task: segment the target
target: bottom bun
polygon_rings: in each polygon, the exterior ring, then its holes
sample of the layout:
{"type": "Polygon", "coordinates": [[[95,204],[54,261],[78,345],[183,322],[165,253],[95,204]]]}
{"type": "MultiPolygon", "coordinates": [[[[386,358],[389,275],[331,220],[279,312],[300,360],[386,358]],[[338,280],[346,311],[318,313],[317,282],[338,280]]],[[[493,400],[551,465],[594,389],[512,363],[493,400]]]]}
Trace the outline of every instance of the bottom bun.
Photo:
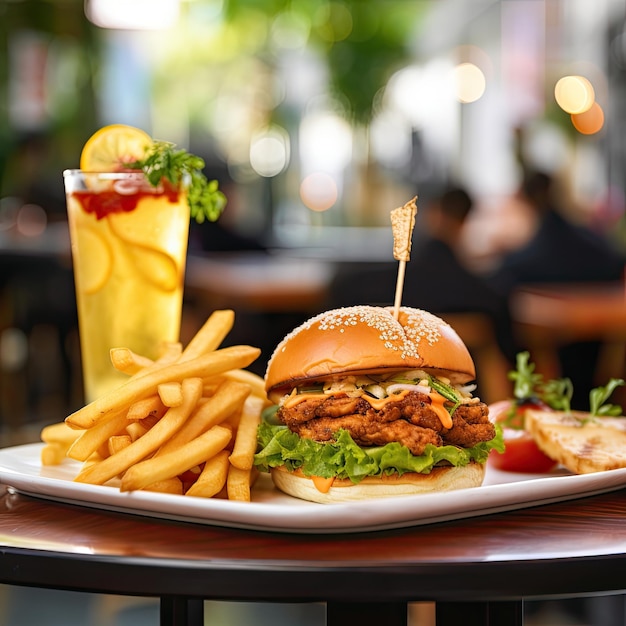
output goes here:
{"type": "Polygon", "coordinates": [[[345,502],[375,498],[393,497],[456,490],[480,486],[483,482],[486,470],[484,465],[472,461],[469,465],[459,467],[447,466],[434,468],[429,474],[411,473],[379,477],[367,477],[357,484],[345,479],[335,479],[327,493],[318,489],[312,479],[306,476],[299,470],[290,473],[284,466],[271,468],[271,477],[276,487],[285,493],[304,500],[321,503],[345,502]]]}

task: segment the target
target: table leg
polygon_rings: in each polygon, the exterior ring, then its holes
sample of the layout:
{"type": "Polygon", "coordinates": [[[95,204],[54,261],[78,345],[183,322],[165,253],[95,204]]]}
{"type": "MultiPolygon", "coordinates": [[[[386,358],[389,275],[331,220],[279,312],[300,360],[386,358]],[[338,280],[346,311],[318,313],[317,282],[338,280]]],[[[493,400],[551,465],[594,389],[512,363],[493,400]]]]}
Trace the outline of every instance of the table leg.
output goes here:
{"type": "Polygon", "coordinates": [[[465,626],[499,626],[503,624],[510,626],[523,626],[523,601],[511,601],[509,602],[470,602],[448,603],[438,603],[436,607],[436,626],[457,626],[461,624],[465,626]]]}
{"type": "Polygon", "coordinates": [[[202,626],[204,623],[204,608],[202,599],[180,597],[166,596],[161,598],[160,603],[160,626],[202,626]]]}
{"type": "Polygon", "coordinates": [[[359,602],[355,603],[329,602],[326,608],[326,626],[344,626],[348,624],[359,624],[359,626],[393,626],[407,626],[407,603],[375,603],[359,602]]]}

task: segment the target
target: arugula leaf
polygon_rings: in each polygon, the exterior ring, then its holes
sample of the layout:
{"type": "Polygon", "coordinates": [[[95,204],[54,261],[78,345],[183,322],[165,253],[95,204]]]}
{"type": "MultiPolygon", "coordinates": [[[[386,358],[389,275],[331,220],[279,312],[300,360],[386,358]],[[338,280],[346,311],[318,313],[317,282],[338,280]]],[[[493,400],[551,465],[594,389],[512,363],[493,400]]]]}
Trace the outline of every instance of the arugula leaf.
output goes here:
{"type": "Polygon", "coordinates": [[[541,399],[553,409],[558,411],[571,412],[571,401],[573,394],[573,385],[571,379],[567,378],[551,379],[541,386],[540,395],[541,399]]]}
{"type": "Polygon", "coordinates": [[[527,350],[516,355],[516,370],[508,372],[508,378],[514,382],[514,389],[513,393],[515,398],[519,400],[524,400],[532,397],[536,395],[536,389],[543,379],[542,375],[534,372],[535,368],[535,363],[529,363],[530,354],[527,350]]]}
{"type": "MultiPolygon", "coordinates": [[[[517,369],[508,373],[508,377],[515,382],[513,394],[518,401],[523,402],[535,400],[544,403],[553,409],[569,412],[571,408],[571,401],[573,394],[573,385],[571,379],[567,378],[552,379],[545,381],[541,373],[535,373],[535,364],[529,361],[529,351],[517,353],[516,364],[517,369]]],[[[511,417],[515,412],[513,408],[511,417]]]]}
{"type": "Polygon", "coordinates": [[[615,389],[626,384],[624,380],[611,378],[606,386],[602,386],[592,389],[589,394],[590,404],[590,414],[598,416],[620,416],[622,413],[622,407],[614,404],[607,404],[606,402],[615,389]]]}
{"type": "Polygon", "coordinates": [[[226,197],[219,189],[217,180],[209,181],[202,171],[205,166],[204,160],[200,157],[190,154],[186,150],[176,148],[174,143],[163,141],[154,141],[152,145],[148,148],[143,159],[126,164],[127,168],[142,170],[150,184],[156,188],[164,178],[175,187],[187,184],[187,198],[191,216],[198,223],[202,223],[207,219],[214,222],[218,219],[226,205],[226,197]]]}

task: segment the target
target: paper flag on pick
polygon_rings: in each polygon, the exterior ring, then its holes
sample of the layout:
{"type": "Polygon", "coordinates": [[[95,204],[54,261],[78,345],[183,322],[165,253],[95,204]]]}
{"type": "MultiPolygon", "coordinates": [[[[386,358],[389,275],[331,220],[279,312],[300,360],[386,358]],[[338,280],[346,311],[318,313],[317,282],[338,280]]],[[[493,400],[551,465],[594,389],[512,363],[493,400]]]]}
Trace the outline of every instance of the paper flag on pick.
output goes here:
{"type": "Polygon", "coordinates": [[[412,234],[414,229],[417,210],[416,201],[418,197],[414,197],[411,201],[407,202],[404,206],[391,211],[391,219],[393,238],[394,240],[393,253],[394,258],[399,261],[409,261],[411,248],[412,234]]]}
{"type": "Polygon", "coordinates": [[[407,202],[404,206],[391,211],[391,220],[394,243],[393,250],[393,257],[401,263],[399,263],[393,314],[394,318],[398,320],[402,297],[406,264],[410,259],[411,244],[417,210],[416,201],[418,197],[414,197],[411,201],[407,202]]]}

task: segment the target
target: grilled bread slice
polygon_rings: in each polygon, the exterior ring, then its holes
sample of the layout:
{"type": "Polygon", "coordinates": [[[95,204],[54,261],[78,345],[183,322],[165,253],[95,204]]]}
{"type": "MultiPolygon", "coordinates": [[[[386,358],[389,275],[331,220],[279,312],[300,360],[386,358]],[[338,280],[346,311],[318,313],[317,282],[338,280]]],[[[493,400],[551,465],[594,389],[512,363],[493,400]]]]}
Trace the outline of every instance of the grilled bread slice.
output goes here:
{"type": "Polygon", "coordinates": [[[573,411],[569,413],[554,411],[526,410],[525,427],[532,435],[540,449],[546,454],[572,472],[578,474],[589,473],[626,467],[626,417],[596,417],[584,412],[573,411]]]}

